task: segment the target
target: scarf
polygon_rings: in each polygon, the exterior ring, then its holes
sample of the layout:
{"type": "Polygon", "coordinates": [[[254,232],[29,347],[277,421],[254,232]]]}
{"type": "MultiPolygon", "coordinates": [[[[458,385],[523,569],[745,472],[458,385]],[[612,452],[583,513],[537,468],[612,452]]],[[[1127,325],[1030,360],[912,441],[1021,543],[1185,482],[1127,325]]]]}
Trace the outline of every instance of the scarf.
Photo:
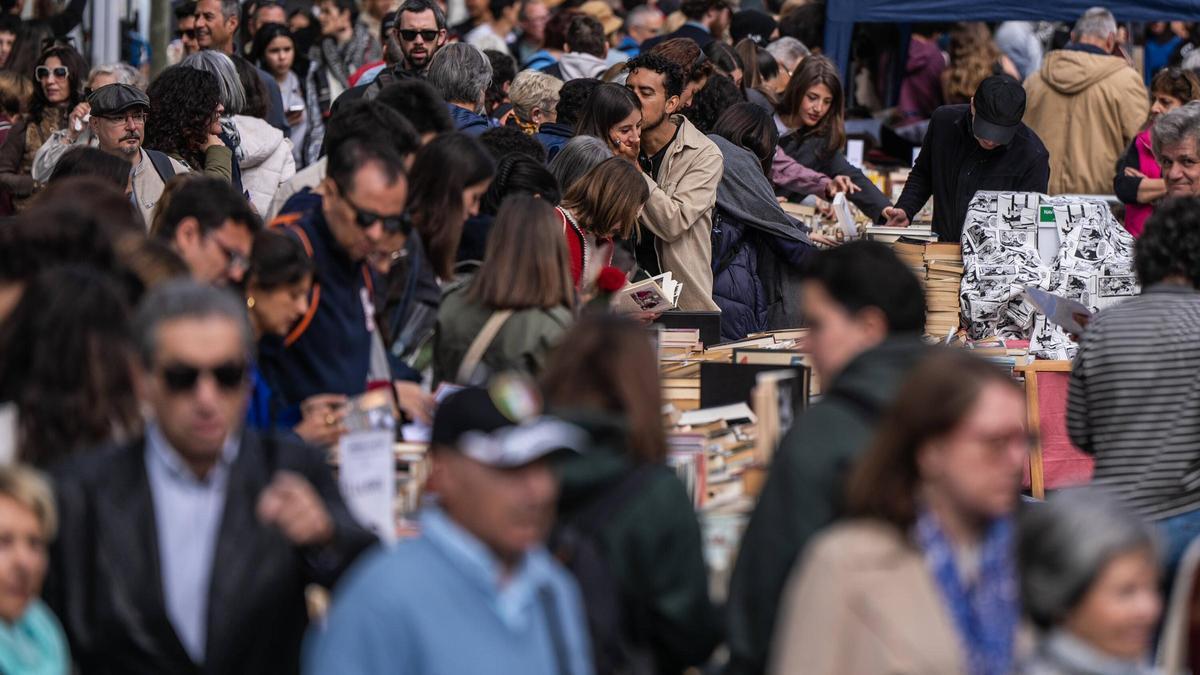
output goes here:
{"type": "Polygon", "coordinates": [[[371,36],[361,24],[356,24],[351,39],[344,45],[338,46],[336,39],[328,37],[321,41],[320,48],[327,75],[336,79],[343,89],[349,89],[349,78],[361,65],[370,46],[371,36]]]}
{"type": "Polygon", "coordinates": [[[57,620],[40,599],[35,599],[18,622],[11,625],[0,622],[0,673],[20,673],[24,675],[68,675],[67,648],[62,630],[57,620]]]}
{"type": "Polygon", "coordinates": [[[232,117],[227,116],[221,118],[220,122],[222,130],[222,139],[231,150],[234,156],[235,163],[239,166],[245,159],[245,151],[241,145],[240,133],[237,128],[236,124],[232,117]]]}
{"type": "Polygon", "coordinates": [[[923,509],[918,517],[915,530],[917,542],[924,553],[924,558],[956,627],[966,658],[970,675],[1006,675],[1012,671],[1015,636],[1020,614],[1014,560],[1013,524],[1010,518],[997,519],[988,528],[980,544],[981,557],[978,577],[973,586],[965,586],[956,561],[953,548],[933,513],[923,509]]]}

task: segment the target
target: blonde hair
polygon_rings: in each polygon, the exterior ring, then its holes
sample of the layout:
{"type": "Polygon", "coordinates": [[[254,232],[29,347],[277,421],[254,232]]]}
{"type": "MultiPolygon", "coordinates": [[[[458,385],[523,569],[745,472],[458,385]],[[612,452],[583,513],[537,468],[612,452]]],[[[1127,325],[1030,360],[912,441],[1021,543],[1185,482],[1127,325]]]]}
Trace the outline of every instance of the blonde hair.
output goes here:
{"type": "Polygon", "coordinates": [[[34,91],[32,82],[28,78],[11,71],[0,71],[0,108],[5,113],[11,116],[22,115],[26,113],[34,91]]]}
{"type": "Polygon", "coordinates": [[[512,103],[514,114],[523,125],[531,124],[533,111],[535,107],[545,112],[555,111],[563,81],[548,74],[532,70],[525,70],[516,75],[510,86],[509,97],[512,103]]]}
{"type": "Polygon", "coordinates": [[[42,527],[42,533],[47,541],[53,539],[58,528],[57,514],[52,489],[40,472],[23,465],[0,466],[0,496],[6,496],[34,513],[42,527]]]}

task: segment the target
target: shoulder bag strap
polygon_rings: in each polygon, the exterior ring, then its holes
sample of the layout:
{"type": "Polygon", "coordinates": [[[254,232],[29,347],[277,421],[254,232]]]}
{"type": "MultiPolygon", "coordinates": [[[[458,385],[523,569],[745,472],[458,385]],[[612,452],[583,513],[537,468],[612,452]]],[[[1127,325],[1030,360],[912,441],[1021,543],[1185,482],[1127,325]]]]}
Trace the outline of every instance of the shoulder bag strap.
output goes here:
{"type": "Polygon", "coordinates": [[[469,347],[458,371],[457,378],[458,383],[465,385],[478,366],[487,350],[503,326],[512,315],[514,310],[507,309],[494,311],[469,347]]]}

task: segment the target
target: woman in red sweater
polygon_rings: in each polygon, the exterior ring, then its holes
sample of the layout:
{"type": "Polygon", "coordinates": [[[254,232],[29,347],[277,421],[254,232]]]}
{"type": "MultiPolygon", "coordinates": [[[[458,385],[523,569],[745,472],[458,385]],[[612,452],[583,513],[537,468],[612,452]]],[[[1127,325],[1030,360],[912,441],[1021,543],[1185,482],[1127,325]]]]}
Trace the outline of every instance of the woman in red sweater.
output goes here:
{"type": "Polygon", "coordinates": [[[577,288],[581,288],[581,281],[594,277],[594,272],[611,262],[611,248],[604,260],[594,260],[597,247],[617,239],[627,239],[634,233],[639,213],[649,197],[649,190],[644,179],[636,166],[623,158],[613,157],[597,165],[568,189],[558,210],[570,255],[572,278],[577,288]]]}

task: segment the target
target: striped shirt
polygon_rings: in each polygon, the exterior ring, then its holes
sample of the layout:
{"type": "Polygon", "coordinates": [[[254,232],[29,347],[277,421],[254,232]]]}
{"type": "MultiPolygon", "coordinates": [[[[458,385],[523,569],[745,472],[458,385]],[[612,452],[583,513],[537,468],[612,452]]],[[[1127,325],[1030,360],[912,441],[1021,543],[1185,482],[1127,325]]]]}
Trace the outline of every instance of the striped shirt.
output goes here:
{"type": "Polygon", "coordinates": [[[1185,286],[1161,283],[1146,289],[1141,295],[1104,310],[1094,317],[1083,337],[1070,379],[1067,424],[1072,442],[1096,458],[1094,483],[1112,490],[1145,518],[1156,520],[1200,509],[1200,292],[1185,286]]]}

